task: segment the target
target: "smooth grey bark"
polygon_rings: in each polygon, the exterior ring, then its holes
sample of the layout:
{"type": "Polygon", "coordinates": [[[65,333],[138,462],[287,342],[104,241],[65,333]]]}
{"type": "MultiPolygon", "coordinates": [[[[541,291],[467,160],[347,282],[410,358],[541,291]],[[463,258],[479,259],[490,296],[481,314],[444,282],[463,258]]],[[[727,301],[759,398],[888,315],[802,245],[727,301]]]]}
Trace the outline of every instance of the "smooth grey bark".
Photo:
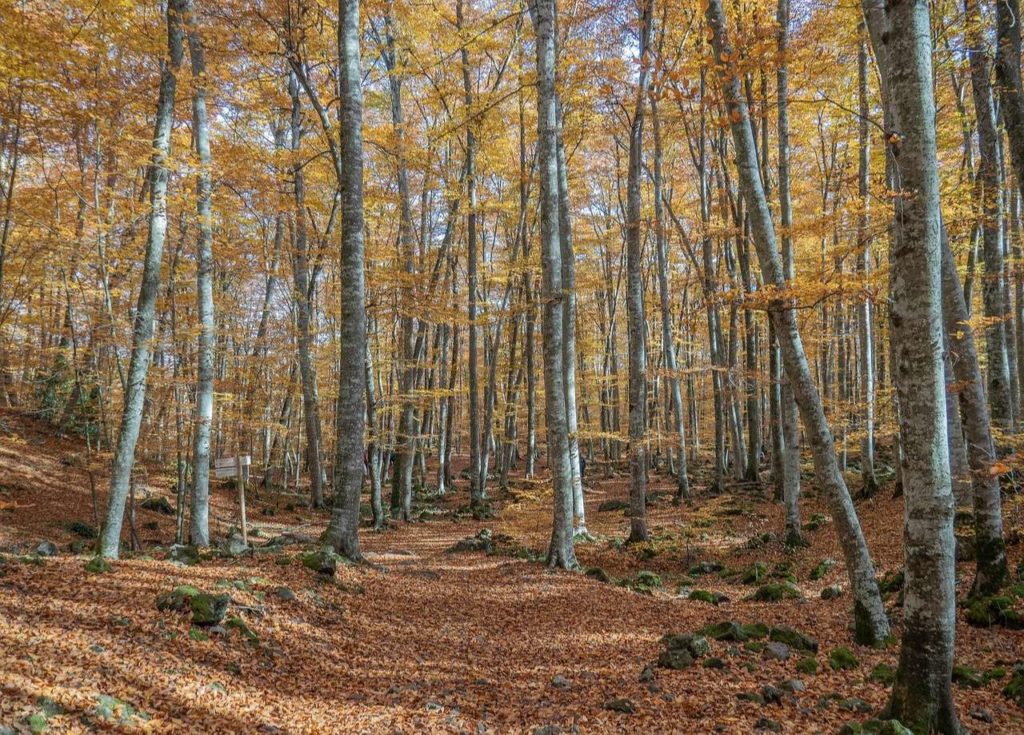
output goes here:
{"type": "Polygon", "coordinates": [[[672,333],[672,318],[668,277],[668,240],[666,236],[662,199],[663,193],[663,155],[660,122],[656,97],[652,96],[650,101],[654,150],[654,207],[658,272],[659,302],[661,314],[661,335],[664,366],[669,375],[669,386],[672,411],[672,428],[678,436],[677,467],[676,500],[690,500],[686,445],[686,437],[680,380],[677,370],[675,345],[672,333]]]}
{"type": "Polygon", "coordinates": [[[994,63],[1001,110],[1010,150],[1010,156],[1018,187],[1024,193],[1024,91],[1021,78],[1021,20],[1019,0],[998,0],[995,5],[997,43],[994,63]]]}
{"type": "MultiPolygon", "coordinates": [[[[786,282],[791,282],[795,276],[795,262],[792,235],[792,212],[789,155],[788,82],[788,62],[786,57],[789,31],[789,0],[778,0],[777,19],[779,26],[778,44],[781,60],[777,73],[777,109],[778,183],[783,275],[786,282]]],[[[783,370],[783,382],[780,389],[780,412],[783,454],[781,464],[785,521],[784,536],[786,544],[792,546],[803,545],[799,503],[801,487],[800,480],[801,438],[798,407],[795,399],[792,380],[783,370]]],[[[776,329],[776,341],[780,337],[776,329]]]]}
{"type": "Polygon", "coordinates": [[[196,188],[198,229],[197,250],[197,311],[200,328],[197,347],[196,402],[190,523],[191,542],[198,546],[209,546],[209,486],[211,430],[214,402],[213,388],[214,374],[215,326],[213,287],[212,180],[207,103],[207,80],[203,44],[196,25],[195,8],[192,0],[185,0],[183,11],[193,79],[193,135],[199,159],[196,188]]]}
{"type": "Polygon", "coordinates": [[[364,472],[363,453],[365,422],[365,357],[367,349],[363,191],[362,91],[361,86],[359,0],[339,0],[339,49],[340,143],[341,235],[339,285],[342,295],[342,312],[339,322],[339,383],[336,420],[336,448],[334,478],[334,503],[330,522],[321,539],[352,561],[361,560],[358,536],[360,494],[364,472]]]}
{"type": "Polygon", "coordinates": [[[321,425],[316,370],[312,355],[311,315],[312,306],[306,219],[304,165],[298,158],[303,134],[298,80],[293,72],[289,79],[289,92],[291,99],[290,140],[291,149],[296,158],[292,166],[294,211],[293,220],[293,301],[295,309],[304,419],[306,432],[306,454],[310,480],[311,506],[320,509],[324,504],[323,481],[324,476],[321,440],[321,425]]]}
{"type": "MultiPolygon", "coordinates": [[[[857,317],[859,354],[859,385],[864,406],[860,464],[864,495],[869,496],[877,492],[878,486],[875,470],[875,359],[873,309],[872,299],[866,288],[857,306],[857,317]]],[[[871,268],[871,247],[872,239],[869,231],[870,175],[870,154],[868,80],[868,56],[866,30],[862,24],[859,32],[858,61],[858,95],[860,119],[858,125],[858,195],[860,199],[861,212],[858,221],[858,248],[856,260],[857,271],[866,282],[871,268]]]]}
{"type": "MultiPolygon", "coordinates": [[[[886,3],[883,17],[873,16],[885,23],[874,52],[884,81],[883,94],[895,127],[886,137],[897,165],[894,238],[891,259],[891,312],[894,379],[900,404],[900,436],[903,448],[902,477],[905,502],[905,560],[904,627],[898,671],[886,712],[916,732],[960,733],[951,693],[955,624],[953,508],[946,429],[942,352],[941,269],[942,254],[929,12],[924,0],[886,3]]],[[[869,24],[872,20],[867,1],[864,5],[869,24]]]]}
{"type": "Polygon", "coordinates": [[[630,129],[629,156],[627,174],[626,233],[627,294],[626,298],[629,354],[629,375],[628,379],[629,409],[628,417],[631,479],[629,501],[630,529],[629,542],[641,542],[649,539],[646,517],[647,452],[646,441],[646,344],[641,251],[641,194],[640,189],[643,161],[643,132],[648,90],[649,69],[648,62],[653,6],[653,0],[643,0],[640,6],[640,33],[639,50],[641,66],[636,93],[636,100],[630,129]]]}
{"type": "Polygon", "coordinates": [[[559,229],[558,182],[556,64],[554,24],[556,12],[555,0],[537,0],[530,10],[536,33],[538,103],[538,165],[540,189],[542,289],[543,316],[542,325],[544,363],[545,409],[548,430],[549,462],[554,490],[554,520],[547,562],[549,566],[569,569],[578,567],[574,549],[572,477],[569,462],[569,447],[565,397],[563,360],[563,292],[561,278],[561,245],[559,229]]]}
{"type": "Polygon", "coordinates": [[[558,122],[557,143],[559,226],[562,286],[565,297],[563,305],[563,361],[566,414],[569,448],[569,463],[572,477],[574,527],[576,535],[589,539],[586,522],[581,469],[578,428],[576,361],[576,306],[575,261],[569,199],[567,163],[563,135],[563,110],[560,99],[556,99],[558,122]]]}
{"type": "Polygon", "coordinates": [[[156,301],[159,295],[160,271],[167,226],[167,160],[170,155],[177,73],[183,57],[183,34],[181,19],[185,4],[184,0],[169,0],[166,15],[168,46],[168,59],[161,62],[161,75],[153,140],[153,152],[148,172],[150,199],[150,211],[141,285],[139,292],[133,328],[133,339],[119,435],[112,467],[109,497],[99,547],[102,557],[118,558],[121,532],[145,400],[147,374],[151,359],[156,301]]]}
{"type": "MultiPolygon", "coordinates": [[[[478,262],[476,162],[476,140],[473,122],[469,122],[466,127],[467,240],[467,244],[468,336],[468,361],[467,372],[469,395],[469,405],[470,505],[475,509],[484,503],[483,488],[480,483],[481,422],[480,409],[478,327],[477,323],[478,307],[478,262]]],[[[461,63],[464,101],[466,118],[470,118],[473,102],[473,91],[467,44],[461,43],[461,63]]],[[[457,29],[464,30],[464,0],[456,0],[457,29]]]]}
{"type": "MultiPolygon", "coordinates": [[[[412,478],[416,440],[416,406],[413,395],[417,377],[413,311],[417,308],[411,284],[407,283],[401,294],[402,311],[401,318],[401,370],[400,374],[401,410],[398,427],[398,448],[393,476],[392,517],[400,517],[406,521],[411,521],[412,489],[412,478]]],[[[404,272],[410,279],[415,272],[415,241],[410,189],[405,150],[405,127],[402,106],[403,73],[400,69],[394,38],[394,21],[389,7],[385,20],[385,47],[382,54],[388,74],[392,128],[395,136],[395,152],[400,215],[399,220],[399,254],[404,272]]]]}
{"type": "Polygon", "coordinates": [[[946,387],[945,395],[947,430],[947,438],[952,489],[955,503],[957,507],[970,505],[972,498],[971,476],[964,437],[959,404],[959,386],[955,386],[956,380],[952,366],[948,330],[945,341],[944,376],[946,387]]]}
{"type": "MultiPolygon", "coordinates": [[[[787,308],[784,300],[776,299],[769,306],[769,316],[775,323],[785,368],[811,444],[817,477],[827,497],[845,559],[854,605],[855,638],[860,642],[878,644],[888,636],[889,626],[875,576],[875,572],[851,498],[836,459],[831,432],[824,414],[822,402],[812,378],[793,309],[787,308]]],[[[749,212],[752,239],[758,255],[765,284],[781,289],[785,286],[783,267],[776,247],[774,227],[764,194],[747,107],[740,94],[738,80],[726,60],[736,58],[726,35],[724,14],[720,0],[710,0],[706,14],[732,132],[741,187],[749,212]]]]}
{"type": "Polygon", "coordinates": [[[979,366],[977,349],[953,254],[943,231],[942,274],[943,312],[950,353],[950,360],[956,380],[961,383],[959,402],[973,489],[973,506],[975,518],[976,575],[971,592],[990,596],[1000,589],[1007,579],[1007,565],[1002,526],[1001,491],[998,475],[991,471],[996,455],[982,373],[979,366]]]}
{"type": "Polygon", "coordinates": [[[1004,285],[1003,245],[1001,222],[1002,202],[1002,186],[999,162],[999,145],[990,80],[990,68],[977,0],[965,0],[965,32],[970,69],[971,86],[975,112],[979,152],[977,174],[975,178],[975,200],[981,222],[984,275],[982,282],[983,307],[987,323],[985,334],[988,377],[988,396],[991,408],[991,417],[998,427],[1009,429],[1013,422],[1014,408],[1011,396],[1005,320],[1007,303],[1004,285]]]}

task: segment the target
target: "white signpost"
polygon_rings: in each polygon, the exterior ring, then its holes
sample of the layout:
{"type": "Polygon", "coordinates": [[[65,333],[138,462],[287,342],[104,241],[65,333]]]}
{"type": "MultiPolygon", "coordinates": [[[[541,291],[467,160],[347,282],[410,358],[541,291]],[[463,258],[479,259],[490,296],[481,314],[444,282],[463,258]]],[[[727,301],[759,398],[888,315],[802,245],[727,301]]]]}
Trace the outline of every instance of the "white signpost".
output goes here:
{"type": "Polygon", "coordinates": [[[214,462],[214,468],[215,476],[219,479],[236,478],[239,494],[241,531],[244,543],[248,546],[245,493],[246,481],[251,463],[251,455],[237,455],[239,456],[218,458],[214,462]]]}

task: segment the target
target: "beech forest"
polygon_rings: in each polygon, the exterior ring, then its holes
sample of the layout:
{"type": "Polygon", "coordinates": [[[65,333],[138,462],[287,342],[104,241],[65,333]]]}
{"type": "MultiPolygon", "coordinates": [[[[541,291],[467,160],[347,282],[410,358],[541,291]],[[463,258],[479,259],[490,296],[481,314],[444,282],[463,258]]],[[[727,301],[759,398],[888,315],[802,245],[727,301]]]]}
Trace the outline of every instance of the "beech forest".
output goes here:
{"type": "Polygon", "coordinates": [[[0,0],[0,735],[51,733],[709,733],[947,735],[1024,733],[1024,97],[1021,0],[0,0]]]}

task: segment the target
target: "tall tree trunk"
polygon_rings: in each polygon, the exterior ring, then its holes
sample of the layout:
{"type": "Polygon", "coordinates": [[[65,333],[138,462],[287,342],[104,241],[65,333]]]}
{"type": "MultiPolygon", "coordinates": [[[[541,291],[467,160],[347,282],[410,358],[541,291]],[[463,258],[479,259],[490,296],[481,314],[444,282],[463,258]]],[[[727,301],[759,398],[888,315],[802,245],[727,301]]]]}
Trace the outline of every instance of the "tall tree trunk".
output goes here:
{"type": "Polygon", "coordinates": [[[861,212],[858,221],[857,271],[865,281],[864,295],[857,304],[858,338],[860,352],[859,375],[861,398],[864,404],[863,433],[860,461],[864,495],[869,496],[877,492],[878,484],[875,472],[875,442],[874,435],[875,413],[875,360],[872,298],[866,285],[871,264],[871,237],[869,233],[870,169],[870,154],[868,84],[868,57],[866,31],[861,25],[858,52],[858,93],[860,118],[858,128],[859,155],[858,160],[858,195],[860,199],[861,212]]]}
{"type": "Polygon", "coordinates": [[[629,157],[627,177],[626,231],[627,289],[627,314],[629,357],[629,426],[631,482],[630,489],[630,542],[646,541],[649,537],[646,520],[646,475],[647,469],[646,436],[646,356],[641,249],[641,194],[640,189],[643,161],[643,131],[648,89],[648,58],[653,8],[653,0],[644,0],[640,7],[640,49],[641,66],[630,133],[629,157]]]}
{"type": "Polygon", "coordinates": [[[293,222],[293,300],[295,307],[300,372],[303,402],[303,411],[306,433],[306,454],[310,480],[311,505],[314,509],[323,507],[323,469],[321,439],[321,426],[316,371],[312,353],[311,315],[312,303],[312,291],[309,270],[306,218],[304,164],[299,158],[302,134],[301,111],[298,81],[292,73],[289,82],[289,91],[291,99],[290,142],[292,151],[296,158],[292,166],[294,209],[293,222]]]}
{"type": "Polygon", "coordinates": [[[999,144],[990,81],[990,72],[977,0],[965,0],[966,38],[979,147],[978,170],[975,179],[975,199],[981,221],[984,274],[982,291],[984,312],[987,322],[985,331],[988,374],[988,392],[992,420],[1002,429],[1008,429],[1013,425],[1014,408],[1011,396],[1005,320],[1007,304],[1004,287],[1003,246],[1001,220],[1002,197],[999,160],[999,144]]]}
{"type": "MultiPolygon", "coordinates": [[[[788,62],[786,56],[788,44],[790,0],[779,0],[777,11],[779,27],[778,44],[781,60],[777,75],[778,179],[783,276],[786,282],[791,282],[795,276],[795,262],[792,235],[792,213],[789,159],[788,84],[788,62]]],[[[801,438],[798,407],[794,395],[793,380],[786,370],[780,392],[780,404],[784,454],[781,462],[785,516],[784,542],[790,546],[803,545],[799,506],[800,481],[801,438]]],[[[776,340],[781,337],[776,329],[776,340]]]]}
{"type": "Polygon", "coordinates": [[[183,34],[181,22],[186,0],[169,0],[166,15],[169,59],[161,62],[161,76],[153,141],[153,153],[148,172],[150,199],[149,223],[142,278],[135,314],[132,348],[119,434],[112,467],[108,503],[100,543],[100,553],[107,558],[118,558],[121,532],[145,400],[147,374],[151,359],[156,301],[159,295],[160,270],[167,225],[167,162],[170,152],[177,74],[183,55],[183,34]]]}
{"type": "MultiPolygon", "coordinates": [[[[824,414],[821,398],[813,381],[798,329],[794,310],[785,301],[776,299],[769,305],[769,315],[775,323],[786,371],[812,447],[817,477],[828,499],[843,551],[854,600],[855,637],[861,643],[879,643],[888,636],[889,626],[875,576],[875,572],[851,498],[836,459],[830,430],[824,414]]],[[[739,84],[728,60],[735,58],[725,32],[725,19],[720,0],[709,0],[706,18],[711,31],[716,61],[720,66],[719,77],[725,96],[735,148],[741,187],[749,212],[752,238],[757,251],[765,284],[781,289],[785,284],[783,269],[776,247],[774,227],[764,195],[747,108],[739,92],[739,84]]]]}
{"type": "Polygon", "coordinates": [[[213,292],[212,182],[208,116],[206,103],[207,81],[204,50],[196,23],[193,0],[186,0],[184,9],[186,29],[193,79],[193,134],[199,159],[196,189],[197,199],[196,205],[199,235],[197,242],[197,310],[200,326],[197,353],[196,411],[194,435],[190,528],[191,542],[198,546],[209,546],[209,505],[210,435],[213,416],[213,394],[215,335],[213,292]]]}
{"type": "Polygon", "coordinates": [[[537,0],[530,10],[536,32],[538,104],[538,164],[540,183],[541,242],[544,374],[549,463],[554,487],[554,521],[548,556],[548,566],[570,569],[578,566],[574,550],[572,477],[570,468],[563,365],[563,294],[561,278],[561,246],[559,229],[557,132],[558,126],[556,86],[555,22],[556,10],[555,0],[537,0]]]}
{"type": "Polygon", "coordinates": [[[654,150],[654,207],[658,270],[659,302],[661,313],[661,335],[664,364],[669,376],[670,399],[672,410],[672,427],[678,436],[676,499],[690,501],[686,446],[686,437],[680,380],[677,370],[675,345],[671,327],[672,318],[668,277],[668,252],[663,209],[663,156],[660,121],[656,99],[653,95],[650,101],[654,150]]]}
{"type": "Polygon", "coordinates": [[[360,0],[339,0],[339,22],[338,39],[340,63],[339,75],[340,107],[341,209],[342,219],[339,287],[343,297],[339,331],[339,385],[336,418],[336,453],[334,475],[334,503],[331,519],[322,541],[353,561],[361,559],[358,537],[359,503],[364,470],[363,453],[365,422],[365,358],[367,346],[365,285],[363,187],[362,102],[360,58],[360,0]]]}
{"type": "Polygon", "coordinates": [[[893,157],[899,161],[892,260],[891,311],[895,382],[899,398],[905,519],[906,578],[903,633],[899,668],[887,712],[915,731],[951,733],[960,732],[951,694],[955,613],[953,509],[946,430],[941,328],[940,280],[942,253],[928,5],[919,2],[889,3],[881,13],[872,0],[865,1],[865,12],[869,25],[882,23],[882,33],[870,32],[879,65],[884,101],[899,134],[888,137],[893,157]]]}

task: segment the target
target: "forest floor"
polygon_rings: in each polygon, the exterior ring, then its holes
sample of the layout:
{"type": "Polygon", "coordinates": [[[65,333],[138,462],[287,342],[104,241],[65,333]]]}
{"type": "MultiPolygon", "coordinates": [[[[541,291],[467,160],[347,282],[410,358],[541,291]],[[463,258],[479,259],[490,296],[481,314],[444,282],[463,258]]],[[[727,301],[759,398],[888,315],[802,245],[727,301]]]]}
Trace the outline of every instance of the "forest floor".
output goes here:
{"type": "MultiPolygon", "coordinates": [[[[714,497],[697,481],[695,506],[672,506],[668,479],[652,475],[651,543],[624,547],[629,524],[621,509],[598,511],[603,503],[627,498],[629,478],[589,479],[588,523],[595,540],[577,546],[582,566],[603,569],[611,581],[546,569],[541,561],[551,525],[550,496],[542,483],[519,482],[495,499],[496,518],[477,521],[458,511],[466,502],[464,487],[444,498],[419,498],[422,521],[361,535],[369,565],[339,567],[334,578],[319,575],[301,563],[302,545],[270,547],[236,558],[211,557],[189,567],[167,559],[175,518],[141,508],[136,515],[144,551],[116,562],[111,573],[91,574],[72,522],[95,526],[90,469],[103,511],[108,457],[90,458],[76,439],[54,437],[46,425],[10,411],[0,413],[0,607],[0,732],[80,732],[305,733],[536,732],[748,733],[776,723],[783,733],[835,733],[847,722],[869,718],[887,702],[888,686],[868,678],[878,664],[897,665],[898,646],[876,649],[855,646],[849,631],[850,597],[820,600],[823,587],[847,584],[831,522],[807,533],[810,546],[791,554],[772,536],[781,527],[781,508],[745,485],[714,497]],[[725,620],[790,626],[818,640],[817,654],[792,650],[787,661],[769,657],[761,640],[742,644],[711,640],[709,653],[682,671],[653,667],[653,680],[640,675],[665,650],[660,638],[725,620]],[[744,600],[758,587],[714,573],[690,577],[694,564],[713,561],[730,570],[748,570],[758,560],[771,572],[786,562],[804,599],[767,603],[744,600]],[[157,611],[157,596],[183,584],[230,595],[229,624],[213,630],[192,627],[189,614],[157,611]],[[451,552],[452,545],[490,529],[495,552],[451,552]],[[777,703],[758,703],[764,687],[800,679],[777,703]],[[841,645],[855,654],[850,669],[832,670],[828,654],[841,645]],[[718,604],[686,599],[687,589],[703,589],[729,597],[718,604]],[[57,556],[39,556],[34,552],[42,540],[58,546],[57,556]],[[836,562],[819,580],[812,571],[826,558],[836,562]]],[[[1001,694],[1014,664],[1024,659],[1024,632],[974,627],[960,622],[957,631],[958,663],[977,669],[980,680],[955,687],[956,705],[970,733],[1024,733],[1024,710],[1001,694]]],[[[857,506],[880,574],[901,568],[902,502],[888,488],[857,506]]],[[[287,532],[317,536],[326,518],[303,508],[300,497],[264,492],[248,501],[256,545],[287,532]]],[[[223,535],[236,514],[235,493],[219,486],[210,515],[223,535]]],[[[170,495],[171,479],[153,471],[138,497],[170,495]]],[[[1007,527],[1021,529],[1021,507],[1014,498],[1007,502],[1007,527]]],[[[827,511],[809,488],[803,519],[827,511]]],[[[961,565],[958,585],[962,597],[971,581],[970,564],[961,565]]],[[[1011,547],[1011,561],[1019,562],[1021,546],[1011,547]]],[[[898,622],[896,594],[888,598],[898,622]]]]}

